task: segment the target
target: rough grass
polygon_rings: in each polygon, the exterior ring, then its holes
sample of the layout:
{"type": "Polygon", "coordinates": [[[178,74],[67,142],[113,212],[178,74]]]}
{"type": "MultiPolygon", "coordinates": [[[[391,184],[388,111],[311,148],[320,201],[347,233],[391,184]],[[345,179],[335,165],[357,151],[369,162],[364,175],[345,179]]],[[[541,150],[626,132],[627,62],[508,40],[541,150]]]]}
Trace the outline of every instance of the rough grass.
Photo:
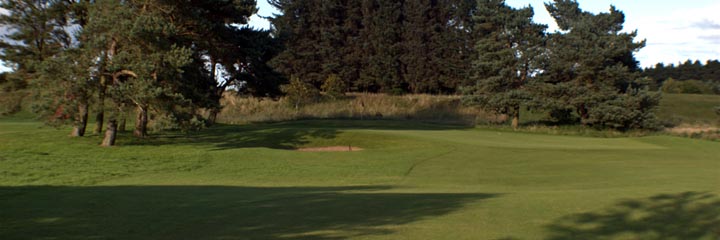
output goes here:
{"type": "Polygon", "coordinates": [[[120,139],[121,147],[97,148],[101,137],[67,138],[67,129],[47,128],[36,122],[19,119],[2,119],[0,125],[0,238],[5,239],[705,239],[714,240],[720,236],[720,143],[667,136],[654,136],[638,138],[595,138],[521,133],[412,122],[315,120],[235,126],[222,125],[188,135],[168,133],[143,140],[120,139]],[[296,152],[296,147],[362,146],[363,152],[296,152]]]}
{"type": "Polygon", "coordinates": [[[226,94],[223,100],[224,108],[218,120],[225,123],[234,124],[261,122],[275,122],[306,119],[359,119],[414,120],[419,121],[440,123],[473,125],[479,121],[483,122],[492,121],[496,119],[492,114],[488,114],[477,108],[464,106],[461,102],[461,96],[406,95],[402,96],[394,96],[382,94],[354,93],[340,99],[323,101],[318,103],[302,106],[296,109],[283,100],[277,101],[266,99],[241,97],[230,94],[226,94]]]}
{"type": "MultiPolygon", "coordinates": [[[[226,95],[222,102],[225,107],[219,117],[220,122],[235,124],[262,122],[275,122],[306,119],[370,119],[415,120],[429,122],[457,124],[491,124],[502,123],[506,118],[485,112],[475,107],[464,106],[461,102],[461,96],[410,95],[396,96],[377,94],[353,93],[346,98],[334,101],[326,101],[301,107],[297,110],[283,101],[277,101],[265,99],[241,97],[230,94],[226,95]]],[[[656,115],[667,124],[699,127],[706,126],[720,126],[720,117],[715,112],[714,107],[720,107],[720,95],[667,94],[663,94],[663,99],[656,115]]],[[[537,123],[546,120],[546,114],[541,112],[531,112],[524,109],[521,115],[521,123],[537,130],[537,123]]]]}

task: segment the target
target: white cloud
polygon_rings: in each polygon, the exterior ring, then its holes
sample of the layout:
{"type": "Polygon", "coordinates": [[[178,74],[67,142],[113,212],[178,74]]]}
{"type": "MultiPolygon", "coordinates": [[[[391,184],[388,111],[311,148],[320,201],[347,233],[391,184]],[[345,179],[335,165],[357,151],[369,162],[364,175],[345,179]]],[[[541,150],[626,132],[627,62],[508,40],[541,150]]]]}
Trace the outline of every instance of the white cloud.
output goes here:
{"type": "Polygon", "coordinates": [[[627,29],[638,29],[638,38],[647,40],[647,46],[638,53],[637,57],[641,62],[643,66],[649,66],[661,61],[667,64],[683,62],[689,59],[698,59],[702,61],[710,59],[720,59],[720,17],[717,13],[720,9],[720,2],[706,6],[699,6],[671,11],[665,14],[646,14],[635,16],[631,13],[627,14],[627,29]]]}

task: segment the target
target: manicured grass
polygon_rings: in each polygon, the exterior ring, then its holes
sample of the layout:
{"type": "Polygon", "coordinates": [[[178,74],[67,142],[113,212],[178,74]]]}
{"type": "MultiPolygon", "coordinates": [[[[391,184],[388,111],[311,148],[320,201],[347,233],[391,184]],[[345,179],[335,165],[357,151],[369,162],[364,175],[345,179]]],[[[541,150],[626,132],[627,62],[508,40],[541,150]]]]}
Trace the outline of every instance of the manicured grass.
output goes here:
{"type": "Polygon", "coordinates": [[[0,239],[713,239],[720,237],[720,143],[667,136],[653,136],[638,138],[595,138],[519,133],[452,126],[390,121],[304,121],[236,126],[222,125],[191,134],[171,133],[142,140],[121,136],[118,148],[99,148],[100,136],[70,139],[67,130],[45,127],[40,123],[19,119],[1,119],[0,124],[0,239]],[[361,152],[296,152],[294,147],[337,146],[362,146],[361,152]]]}

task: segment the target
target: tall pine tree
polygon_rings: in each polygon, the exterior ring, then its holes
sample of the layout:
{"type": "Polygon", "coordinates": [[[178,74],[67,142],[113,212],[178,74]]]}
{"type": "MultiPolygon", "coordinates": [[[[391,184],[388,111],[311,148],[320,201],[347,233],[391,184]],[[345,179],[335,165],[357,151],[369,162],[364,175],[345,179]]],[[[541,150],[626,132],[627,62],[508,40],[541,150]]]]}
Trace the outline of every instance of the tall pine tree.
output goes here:
{"type": "Polygon", "coordinates": [[[517,129],[520,119],[520,109],[523,105],[527,106],[532,105],[532,90],[530,86],[539,73],[544,62],[544,31],[546,26],[533,23],[532,19],[534,14],[532,8],[515,9],[506,5],[504,0],[489,0],[480,2],[475,18],[476,33],[480,36],[476,46],[478,57],[473,63],[474,74],[472,78],[475,82],[475,86],[470,89],[470,95],[466,99],[469,103],[477,104],[486,109],[496,113],[510,115],[512,119],[512,126],[517,129]]]}
{"type": "Polygon", "coordinates": [[[620,129],[639,128],[653,128],[656,124],[652,111],[658,104],[660,96],[649,92],[647,86],[648,82],[639,77],[638,64],[633,55],[644,46],[645,41],[635,42],[636,31],[628,33],[622,31],[625,17],[622,12],[613,7],[606,13],[595,14],[583,11],[579,8],[579,4],[573,0],[556,0],[545,5],[547,9],[555,19],[562,32],[557,32],[550,35],[549,50],[550,64],[544,75],[545,82],[539,89],[539,95],[545,104],[556,117],[567,118],[572,111],[576,112],[583,124],[599,127],[608,127],[620,129]]]}

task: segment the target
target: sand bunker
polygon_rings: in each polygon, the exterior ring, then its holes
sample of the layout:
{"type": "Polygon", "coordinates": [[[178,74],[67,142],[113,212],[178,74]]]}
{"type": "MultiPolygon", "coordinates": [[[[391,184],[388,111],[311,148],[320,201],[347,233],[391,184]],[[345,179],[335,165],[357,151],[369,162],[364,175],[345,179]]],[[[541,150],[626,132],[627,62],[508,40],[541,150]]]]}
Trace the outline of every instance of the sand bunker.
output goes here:
{"type": "Polygon", "coordinates": [[[306,152],[348,152],[359,151],[363,150],[362,148],[349,146],[330,146],[328,147],[323,147],[303,148],[297,149],[297,151],[306,152]]]}

